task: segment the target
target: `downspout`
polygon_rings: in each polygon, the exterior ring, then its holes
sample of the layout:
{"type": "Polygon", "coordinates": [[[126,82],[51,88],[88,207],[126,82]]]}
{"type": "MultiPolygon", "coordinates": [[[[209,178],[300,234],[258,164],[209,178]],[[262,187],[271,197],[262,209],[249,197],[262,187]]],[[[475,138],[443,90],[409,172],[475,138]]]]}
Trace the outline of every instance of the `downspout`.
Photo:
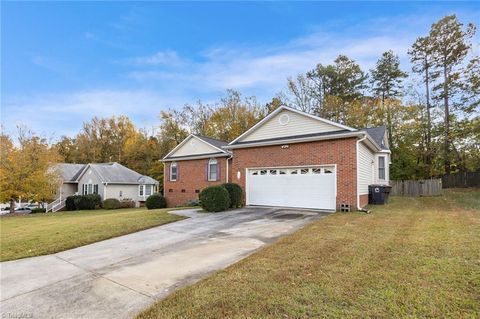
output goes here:
{"type": "Polygon", "coordinates": [[[367,134],[365,133],[364,132],[364,136],[358,140],[357,139],[356,148],[356,167],[357,181],[356,185],[357,199],[357,210],[359,211],[363,211],[362,208],[361,206],[360,208],[360,202],[359,183],[359,144],[367,138],[367,134]]]}
{"type": "Polygon", "coordinates": [[[233,158],[233,154],[229,156],[226,160],[226,183],[229,183],[229,160],[233,158]]]}

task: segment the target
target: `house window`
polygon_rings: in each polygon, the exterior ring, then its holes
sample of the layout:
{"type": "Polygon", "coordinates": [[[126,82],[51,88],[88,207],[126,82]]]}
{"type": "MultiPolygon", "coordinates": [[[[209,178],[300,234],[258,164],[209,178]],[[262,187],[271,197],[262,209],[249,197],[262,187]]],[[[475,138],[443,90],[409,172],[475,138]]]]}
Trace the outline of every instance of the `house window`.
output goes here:
{"type": "Polygon", "coordinates": [[[177,179],[177,173],[178,171],[176,162],[172,162],[170,166],[170,181],[176,181],[177,179]]]}
{"type": "Polygon", "coordinates": [[[146,185],[145,188],[145,194],[146,196],[150,196],[152,193],[152,185],[146,185]]]}
{"type": "Polygon", "coordinates": [[[378,159],[378,171],[379,179],[381,180],[385,180],[385,157],[383,156],[379,156],[378,159]]]}
{"type": "Polygon", "coordinates": [[[87,184],[82,184],[82,195],[87,195],[87,184]]]}
{"type": "Polygon", "coordinates": [[[121,189],[119,192],[119,197],[123,197],[123,192],[121,189]]]}
{"type": "Polygon", "coordinates": [[[208,180],[211,181],[215,181],[219,180],[217,178],[218,171],[217,173],[218,165],[217,160],[215,159],[210,159],[208,163],[208,180]]]}
{"type": "Polygon", "coordinates": [[[88,184],[88,194],[92,194],[93,189],[93,185],[92,184],[88,184]]]}
{"type": "Polygon", "coordinates": [[[144,196],[144,189],[145,185],[139,185],[139,196],[144,196]]]}
{"type": "Polygon", "coordinates": [[[93,187],[93,192],[94,194],[98,194],[98,184],[94,184],[93,187]]]}

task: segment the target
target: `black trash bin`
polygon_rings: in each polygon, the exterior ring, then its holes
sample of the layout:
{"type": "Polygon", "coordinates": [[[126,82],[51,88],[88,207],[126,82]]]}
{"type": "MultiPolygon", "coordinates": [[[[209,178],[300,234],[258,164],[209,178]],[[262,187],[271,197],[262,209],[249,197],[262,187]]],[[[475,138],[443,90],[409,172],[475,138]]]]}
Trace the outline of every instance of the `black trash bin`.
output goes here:
{"type": "Polygon", "coordinates": [[[382,205],[388,203],[389,193],[390,195],[391,186],[387,185],[369,185],[369,204],[382,205]]]}

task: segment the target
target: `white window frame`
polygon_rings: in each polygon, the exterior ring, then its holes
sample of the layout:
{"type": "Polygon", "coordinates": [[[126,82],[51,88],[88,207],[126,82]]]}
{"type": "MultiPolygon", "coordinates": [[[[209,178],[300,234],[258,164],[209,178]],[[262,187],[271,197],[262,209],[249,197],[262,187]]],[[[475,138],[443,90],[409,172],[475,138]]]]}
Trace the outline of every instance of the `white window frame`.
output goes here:
{"type": "Polygon", "coordinates": [[[178,167],[176,162],[171,162],[170,167],[170,181],[177,181],[178,175],[178,167]],[[175,168],[175,178],[173,178],[173,168],[175,168]]]}
{"type": "Polygon", "coordinates": [[[218,181],[218,163],[217,159],[213,158],[209,160],[208,164],[208,168],[207,172],[208,176],[208,181],[218,181]],[[211,173],[215,173],[215,178],[213,179],[211,175],[213,174],[211,173]],[[213,164],[215,166],[215,170],[213,172],[212,169],[213,164]]]}
{"type": "Polygon", "coordinates": [[[144,190],[145,196],[149,196],[153,194],[152,189],[152,185],[145,185],[145,189],[144,190]],[[148,189],[148,193],[147,191],[148,189]]]}
{"type": "Polygon", "coordinates": [[[382,181],[386,180],[386,160],[385,156],[378,156],[378,176],[379,180],[383,180],[382,181]],[[383,160],[383,168],[381,165],[381,160],[383,160]],[[382,178],[381,172],[383,172],[383,176],[382,178]],[[382,170],[384,171],[381,171],[382,170]]]}
{"type": "Polygon", "coordinates": [[[139,190],[138,195],[141,197],[143,197],[145,193],[145,185],[139,185],[139,190]]]}

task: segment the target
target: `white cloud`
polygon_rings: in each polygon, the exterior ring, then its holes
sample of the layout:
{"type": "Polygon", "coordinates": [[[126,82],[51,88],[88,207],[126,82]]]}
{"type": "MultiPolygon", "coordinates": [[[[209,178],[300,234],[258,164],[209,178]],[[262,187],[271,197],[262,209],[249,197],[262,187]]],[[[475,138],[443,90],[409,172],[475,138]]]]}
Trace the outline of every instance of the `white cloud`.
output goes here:
{"type": "Polygon", "coordinates": [[[158,116],[161,110],[177,105],[181,101],[174,96],[167,97],[148,90],[94,90],[79,92],[23,97],[3,102],[5,108],[14,111],[2,114],[2,122],[10,133],[13,133],[15,125],[24,125],[43,135],[49,135],[53,133],[57,137],[64,135],[72,136],[79,132],[84,121],[89,121],[93,116],[108,117],[115,115],[127,115],[140,127],[150,127],[158,123],[158,116]]]}
{"type": "Polygon", "coordinates": [[[141,65],[157,66],[159,65],[175,67],[179,67],[187,63],[187,61],[179,57],[179,55],[175,51],[169,50],[164,51],[160,51],[152,55],[134,58],[132,61],[134,64],[141,65]]]}
{"type": "MultiPolygon", "coordinates": [[[[285,89],[287,78],[310,70],[319,62],[326,64],[331,63],[340,54],[345,54],[354,59],[367,71],[372,68],[382,52],[392,49],[400,56],[402,69],[410,70],[407,52],[416,37],[426,34],[432,22],[438,19],[442,14],[427,13],[421,16],[392,17],[388,20],[379,18],[346,27],[339,24],[329,32],[313,26],[310,33],[281,44],[241,44],[231,45],[219,44],[215,47],[205,48],[195,57],[184,58],[172,50],[159,51],[148,55],[130,58],[117,62],[123,64],[121,70],[127,70],[122,79],[122,86],[136,89],[93,89],[85,91],[25,97],[2,104],[2,108],[15,111],[4,112],[2,122],[10,127],[18,123],[24,123],[38,132],[42,130],[53,131],[58,135],[74,135],[80,130],[82,122],[94,116],[128,115],[140,126],[149,126],[159,122],[157,117],[160,110],[169,107],[178,107],[199,99],[210,100],[218,100],[224,90],[230,88],[237,89],[246,95],[257,95],[259,102],[266,102],[276,93],[285,89]]],[[[460,17],[461,21],[477,21],[480,17],[478,11],[460,17]]],[[[49,61],[37,56],[32,62],[44,66],[49,61]]],[[[100,41],[94,33],[86,33],[85,38],[89,40],[100,41]]],[[[478,50],[478,35],[476,41],[478,50]]]]}
{"type": "MultiPolygon", "coordinates": [[[[167,83],[172,86],[180,86],[187,90],[221,91],[230,88],[241,90],[246,93],[253,92],[261,92],[259,98],[269,98],[275,93],[285,88],[287,78],[310,70],[318,63],[329,64],[340,54],[344,54],[357,61],[366,72],[373,67],[382,53],[390,49],[400,56],[402,69],[410,70],[409,58],[407,52],[416,38],[427,33],[431,24],[444,14],[430,12],[422,15],[409,15],[385,18],[377,18],[354,25],[346,26],[339,22],[335,31],[326,32],[319,27],[312,27],[312,32],[282,44],[271,46],[265,44],[249,46],[245,44],[233,45],[219,45],[200,52],[200,62],[187,61],[176,54],[158,53],[158,65],[168,59],[183,61],[181,67],[169,69],[163,68],[152,68],[135,70],[128,73],[129,77],[141,83],[167,83]]],[[[478,11],[468,13],[459,13],[460,21],[473,21],[480,18],[478,11]]],[[[153,65],[157,62],[157,54],[142,59],[153,65]]]]}

